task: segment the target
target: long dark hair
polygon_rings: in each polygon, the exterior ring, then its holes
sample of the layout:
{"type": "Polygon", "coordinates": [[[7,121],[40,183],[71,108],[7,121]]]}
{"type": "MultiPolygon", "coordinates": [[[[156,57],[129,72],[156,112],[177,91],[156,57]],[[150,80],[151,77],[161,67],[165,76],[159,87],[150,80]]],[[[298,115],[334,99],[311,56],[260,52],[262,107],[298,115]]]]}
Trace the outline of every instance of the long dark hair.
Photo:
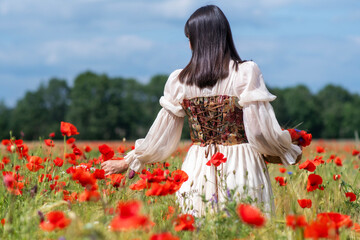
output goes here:
{"type": "Polygon", "coordinates": [[[184,29],[186,37],[188,37],[192,48],[192,56],[188,64],[179,75],[179,81],[188,85],[195,85],[201,88],[210,87],[214,86],[219,81],[226,78],[229,74],[229,64],[231,59],[234,60],[236,71],[238,67],[238,64],[243,62],[237,52],[234,44],[230,26],[228,21],[221,9],[214,5],[207,5],[196,10],[187,21],[184,29]]]}

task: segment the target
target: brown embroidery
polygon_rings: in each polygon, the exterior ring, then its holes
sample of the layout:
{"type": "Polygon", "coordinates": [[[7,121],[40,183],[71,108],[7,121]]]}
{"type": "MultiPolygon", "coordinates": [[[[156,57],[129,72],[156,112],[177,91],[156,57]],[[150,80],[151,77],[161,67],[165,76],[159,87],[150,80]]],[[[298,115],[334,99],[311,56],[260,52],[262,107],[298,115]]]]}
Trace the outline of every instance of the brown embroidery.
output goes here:
{"type": "Polygon", "coordinates": [[[211,144],[228,145],[234,145],[248,142],[246,136],[243,121],[243,112],[241,107],[238,103],[238,98],[233,96],[221,95],[205,97],[199,97],[188,99],[184,99],[181,104],[189,119],[190,134],[193,142],[202,146],[206,146],[211,144]]]}

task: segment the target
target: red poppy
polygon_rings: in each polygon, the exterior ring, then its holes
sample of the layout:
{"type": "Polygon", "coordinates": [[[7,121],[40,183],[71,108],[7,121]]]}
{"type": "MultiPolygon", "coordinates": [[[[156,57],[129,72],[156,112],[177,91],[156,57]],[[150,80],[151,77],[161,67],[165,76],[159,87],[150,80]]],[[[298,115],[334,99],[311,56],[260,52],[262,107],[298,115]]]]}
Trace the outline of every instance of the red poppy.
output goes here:
{"type": "Polygon", "coordinates": [[[348,215],[343,215],[339,213],[330,212],[328,213],[319,213],[317,216],[316,220],[310,224],[305,228],[304,234],[305,238],[311,238],[313,239],[324,238],[339,239],[339,228],[344,227],[349,228],[353,225],[352,221],[348,215]]]}
{"type": "Polygon", "coordinates": [[[325,189],[321,186],[319,189],[319,185],[321,185],[323,181],[323,178],[322,180],[321,176],[315,174],[311,174],[308,176],[307,189],[308,192],[313,191],[317,189],[323,190],[325,189]]]}
{"type": "Polygon", "coordinates": [[[53,132],[49,134],[49,136],[50,138],[54,138],[55,137],[55,133],[53,132]]]}
{"type": "Polygon", "coordinates": [[[67,145],[68,144],[73,144],[76,140],[76,139],[72,137],[66,140],[67,145]]]}
{"type": "Polygon", "coordinates": [[[188,176],[187,173],[181,170],[176,170],[171,173],[171,177],[168,176],[168,180],[169,180],[175,183],[180,185],[181,186],[183,182],[187,181],[188,180],[188,176]]]}
{"type": "Polygon", "coordinates": [[[2,141],[2,145],[7,146],[12,144],[10,140],[8,139],[3,139],[2,141]]]}
{"type": "Polygon", "coordinates": [[[355,201],[357,197],[356,196],[353,192],[349,192],[345,193],[346,197],[349,198],[350,203],[351,202],[355,201]]]}
{"type": "Polygon", "coordinates": [[[101,169],[95,169],[95,171],[93,173],[94,178],[99,179],[105,179],[105,170],[101,169]]]}
{"type": "Polygon", "coordinates": [[[73,202],[78,199],[78,194],[75,192],[74,192],[70,194],[68,191],[64,190],[63,191],[63,199],[64,201],[68,201],[73,202]]]}
{"type": "Polygon", "coordinates": [[[287,183],[285,178],[283,177],[278,176],[276,178],[275,176],[275,180],[279,183],[280,186],[286,186],[287,183]]]}
{"type": "Polygon", "coordinates": [[[217,167],[218,166],[222,163],[225,163],[227,159],[228,158],[224,158],[224,155],[222,153],[218,152],[216,153],[212,156],[212,158],[205,164],[208,166],[209,166],[213,165],[217,167]]]}
{"type": "Polygon", "coordinates": [[[352,155],[355,156],[359,155],[360,151],[356,150],[353,150],[352,155]]]}
{"type": "Polygon", "coordinates": [[[262,214],[257,208],[247,204],[240,204],[237,208],[237,212],[240,218],[243,222],[252,226],[258,227],[262,227],[265,224],[266,220],[264,216],[262,214]]]}
{"type": "Polygon", "coordinates": [[[4,217],[2,220],[1,218],[1,223],[4,227],[6,221],[4,217]]]}
{"type": "Polygon", "coordinates": [[[55,191],[56,192],[62,191],[66,185],[66,183],[64,182],[60,182],[56,181],[52,184],[50,184],[50,189],[55,191]]]}
{"type": "Polygon", "coordinates": [[[190,214],[182,214],[178,216],[174,222],[175,224],[175,226],[174,230],[177,231],[194,231],[195,229],[194,225],[193,225],[195,221],[194,217],[190,214]]]}
{"type": "Polygon", "coordinates": [[[341,177],[341,175],[339,174],[335,174],[337,175],[333,175],[333,178],[335,181],[340,179],[341,177]]]}
{"type": "Polygon", "coordinates": [[[117,208],[117,214],[112,220],[110,224],[111,230],[116,231],[124,231],[126,230],[139,228],[148,226],[150,223],[148,217],[139,214],[140,209],[142,204],[138,201],[132,200],[134,201],[123,202],[119,202],[117,208]]]}
{"type": "Polygon", "coordinates": [[[306,160],[305,162],[299,165],[299,169],[304,169],[310,172],[314,172],[316,168],[316,167],[313,161],[309,160],[306,160]]]}
{"type": "Polygon", "coordinates": [[[302,147],[306,147],[306,146],[310,145],[310,144],[312,140],[312,135],[307,133],[307,132],[303,130],[293,129],[287,129],[287,130],[290,134],[292,141],[298,141],[299,143],[302,147]]]}
{"type": "Polygon", "coordinates": [[[55,145],[53,141],[54,140],[49,139],[45,139],[44,141],[46,145],[50,147],[54,147],[55,145]]]}
{"type": "Polygon", "coordinates": [[[114,152],[113,149],[108,146],[109,145],[104,144],[99,146],[99,150],[103,157],[103,160],[106,161],[110,159],[114,156],[114,152]]]}
{"type": "Polygon", "coordinates": [[[53,161],[56,166],[61,167],[62,167],[64,161],[62,161],[64,160],[58,157],[56,157],[53,161]]]}
{"type": "Polygon", "coordinates": [[[316,147],[316,152],[319,153],[324,153],[325,151],[325,149],[323,147],[319,146],[316,147]]]}
{"type": "Polygon", "coordinates": [[[150,240],[180,240],[180,238],[172,235],[171,233],[167,232],[159,234],[153,234],[150,238],[150,240]]]}
{"type": "Polygon", "coordinates": [[[9,163],[10,163],[10,159],[8,157],[4,156],[2,160],[2,161],[5,165],[9,163]]]}
{"type": "Polygon", "coordinates": [[[148,188],[150,188],[151,184],[152,183],[149,183],[145,180],[143,179],[138,180],[136,183],[135,183],[129,186],[130,189],[135,190],[142,190],[148,188]]]}
{"type": "Polygon", "coordinates": [[[147,196],[164,196],[166,195],[175,193],[178,189],[177,190],[177,185],[169,181],[166,181],[165,184],[161,184],[156,182],[151,183],[151,187],[150,188],[145,194],[147,196]],[[176,190],[173,189],[176,188],[176,190]]]}
{"type": "Polygon", "coordinates": [[[343,166],[341,158],[337,157],[336,157],[334,161],[334,163],[338,166],[343,166]]]}
{"type": "Polygon", "coordinates": [[[352,226],[353,224],[353,223],[350,216],[334,212],[329,212],[327,213],[321,213],[317,214],[317,219],[324,218],[335,223],[337,225],[335,225],[337,229],[341,227],[346,227],[348,228],[352,226]]]}
{"type": "Polygon", "coordinates": [[[149,172],[151,171],[144,170],[143,173],[145,174],[141,174],[140,177],[141,178],[148,181],[149,182],[157,182],[159,183],[166,180],[166,176],[169,172],[169,170],[164,170],[160,168],[155,168],[157,169],[153,169],[153,173],[149,172]]]}
{"type": "Polygon", "coordinates": [[[306,132],[302,130],[301,133],[301,137],[303,140],[300,139],[299,143],[300,143],[302,147],[306,147],[306,146],[310,145],[310,144],[312,140],[312,134],[306,132]]]}
{"type": "Polygon", "coordinates": [[[297,201],[301,208],[311,208],[312,204],[312,203],[311,199],[298,199],[297,201]]]}
{"type": "Polygon", "coordinates": [[[72,175],[72,179],[79,182],[82,186],[87,188],[88,190],[92,189],[93,190],[97,189],[96,182],[96,180],[93,175],[89,172],[81,168],[77,168],[72,175]]]}
{"type": "Polygon", "coordinates": [[[315,160],[312,160],[315,166],[317,166],[326,162],[323,160],[323,156],[317,156],[313,159],[315,160]]]}
{"type": "Polygon", "coordinates": [[[360,224],[354,223],[354,227],[351,229],[357,233],[360,233],[360,224]]]}
{"type": "Polygon", "coordinates": [[[327,163],[329,163],[336,158],[336,155],[332,154],[333,155],[330,155],[329,159],[326,160],[327,163]]]}
{"type": "MultiPolygon", "coordinates": [[[[19,171],[21,168],[21,166],[19,165],[15,165],[14,168],[15,171],[19,171]]],[[[4,164],[0,162],[0,166],[2,164],[4,164]]]]}
{"type": "Polygon", "coordinates": [[[167,220],[171,218],[175,212],[175,208],[172,206],[168,206],[168,213],[166,214],[166,218],[167,220]]]}
{"type": "Polygon", "coordinates": [[[71,220],[67,218],[66,217],[63,212],[59,211],[52,211],[54,212],[50,212],[45,216],[47,217],[47,221],[44,221],[40,223],[40,228],[46,231],[51,231],[65,228],[70,224],[71,220]]]}
{"type": "Polygon", "coordinates": [[[121,174],[110,174],[112,175],[108,175],[107,178],[108,178],[112,181],[106,183],[107,185],[111,184],[112,186],[116,188],[120,187],[120,184],[122,180],[122,179],[126,178],[121,174]]]}
{"type": "Polygon", "coordinates": [[[68,137],[70,136],[79,134],[79,132],[78,132],[76,127],[72,124],[67,122],[61,122],[60,130],[63,136],[68,136],[68,137]]]}
{"type": "Polygon", "coordinates": [[[79,148],[75,147],[74,149],[73,147],[73,153],[78,156],[82,156],[83,154],[81,150],[79,148]]]}
{"type": "Polygon", "coordinates": [[[337,239],[336,227],[335,223],[325,218],[319,218],[321,219],[317,219],[306,226],[305,230],[304,231],[304,237],[313,239],[324,238],[332,237],[333,239],[337,239]]]}
{"type": "Polygon", "coordinates": [[[285,168],[279,168],[279,170],[281,173],[285,173],[287,169],[285,168]]]}
{"type": "Polygon", "coordinates": [[[44,166],[40,165],[43,161],[43,159],[37,156],[31,156],[27,164],[26,165],[26,166],[29,170],[33,172],[37,172],[39,170],[44,168],[44,166]]]}
{"type": "Polygon", "coordinates": [[[90,191],[85,189],[84,192],[83,192],[79,195],[78,200],[80,202],[91,201],[95,202],[99,200],[100,200],[101,197],[99,192],[96,190],[90,190],[90,191]]]}
{"type": "Polygon", "coordinates": [[[14,174],[3,174],[3,182],[6,188],[10,188],[10,189],[14,187],[16,181],[13,175],[14,174]]]}
{"type": "Polygon", "coordinates": [[[295,215],[288,215],[286,218],[286,225],[294,229],[298,227],[303,227],[307,226],[307,223],[304,215],[297,216],[295,215]]]}
{"type": "Polygon", "coordinates": [[[85,152],[89,152],[93,149],[91,147],[87,146],[86,145],[84,150],[85,152]]]}

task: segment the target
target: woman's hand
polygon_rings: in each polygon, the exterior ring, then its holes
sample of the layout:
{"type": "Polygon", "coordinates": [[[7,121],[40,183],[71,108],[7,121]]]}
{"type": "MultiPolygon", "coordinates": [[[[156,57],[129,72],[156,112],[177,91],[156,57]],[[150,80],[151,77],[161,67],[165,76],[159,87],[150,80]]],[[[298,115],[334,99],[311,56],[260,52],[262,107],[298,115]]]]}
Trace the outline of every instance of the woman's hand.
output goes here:
{"type": "Polygon", "coordinates": [[[104,169],[105,173],[105,175],[109,175],[118,173],[122,173],[126,171],[128,169],[129,165],[123,160],[110,160],[106,161],[101,164],[101,168],[104,169]]]}

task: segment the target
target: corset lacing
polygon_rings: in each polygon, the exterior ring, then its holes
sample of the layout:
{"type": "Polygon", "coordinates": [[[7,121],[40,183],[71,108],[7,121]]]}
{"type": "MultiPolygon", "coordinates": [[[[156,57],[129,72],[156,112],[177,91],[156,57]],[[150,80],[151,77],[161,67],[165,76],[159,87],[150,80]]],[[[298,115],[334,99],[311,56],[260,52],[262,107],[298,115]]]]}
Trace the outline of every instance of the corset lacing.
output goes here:
{"type": "MultiPolygon", "coordinates": [[[[247,140],[243,124],[242,108],[237,105],[238,99],[239,98],[225,95],[216,95],[218,96],[200,97],[189,99],[184,99],[181,104],[186,113],[189,118],[189,122],[191,137],[193,144],[198,144],[203,147],[206,146],[205,154],[206,160],[210,153],[214,154],[219,151],[218,145],[232,145],[236,144],[247,143],[247,140]],[[214,152],[211,151],[213,146],[214,152]]],[[[215,178],[216,198],[219,199],[218,194],[217,167],[215,165],[215,178]]]]}

